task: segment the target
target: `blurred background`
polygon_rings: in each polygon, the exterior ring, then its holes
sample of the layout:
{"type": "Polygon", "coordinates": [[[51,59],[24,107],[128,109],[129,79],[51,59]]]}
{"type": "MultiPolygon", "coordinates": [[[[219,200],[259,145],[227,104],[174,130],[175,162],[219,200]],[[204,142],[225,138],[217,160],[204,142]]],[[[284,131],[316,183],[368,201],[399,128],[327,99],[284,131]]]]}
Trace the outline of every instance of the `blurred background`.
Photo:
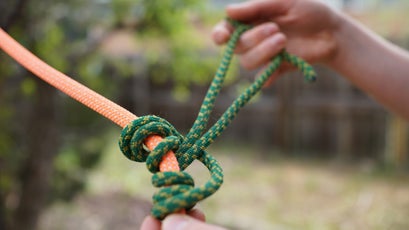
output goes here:
{"type": "MultiPolygon", "coordinates": [[[[407,122],[393,115],[337,74],[322,66],[315,66],[319,76],[316,84],[305,84],[300,73],[291,73],[280,79],[243,110],[210,151],[221,163],[225,171],[225,183],[215,195],[199,204],[209,221],[234,229],[409,229],[408,132],[407,122]]],[[[137,0],[0,0],[0,26],[31,51],[51,65],[138,115],[154,114],[169,120],[181,133],[186,133],[194,120],[208,85],[220,60],[222,48],[215,46],[210,39],[211,27],[224,17],[224,7],[233,1],[170,0],[164,1],[137,0]]],[[[138,229],[142,220],[149,212],[151,205],[151,195],[156,191],[150,183],[150,175],[144,164],[131,162],[120,153],[117,142],[121,129],[109,121],[37,79],[5,54],[0,51],[0,229],[138,229]]],[[[409,49],[409,0],[330,0],[329,4],[348,13],[387,39],[405,48],[409,49]]],[[[215,121],[244,87],[253,79],[254,72],[243,71],[235,62],[223,91],[219,97],[210,122],[215,121]]],[[[205,168],[196,162],[188,170],[200,184],[209,178],[205,168]]]]}

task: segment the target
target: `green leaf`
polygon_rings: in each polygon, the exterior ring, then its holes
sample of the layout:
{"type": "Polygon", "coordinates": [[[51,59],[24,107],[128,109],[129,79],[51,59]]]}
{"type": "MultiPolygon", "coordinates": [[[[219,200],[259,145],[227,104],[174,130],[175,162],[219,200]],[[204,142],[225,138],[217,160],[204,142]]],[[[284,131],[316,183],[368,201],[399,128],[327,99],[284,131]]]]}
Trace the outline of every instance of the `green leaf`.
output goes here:
{"type": "Polygon", "coordinates": [[[34,80],[35,79],[30,78],[26,78],[22,81],[21,86],[21,91],[23,95],[27,96],[31,96],[35,94],[36,90],[36,84],[34,80]]]}

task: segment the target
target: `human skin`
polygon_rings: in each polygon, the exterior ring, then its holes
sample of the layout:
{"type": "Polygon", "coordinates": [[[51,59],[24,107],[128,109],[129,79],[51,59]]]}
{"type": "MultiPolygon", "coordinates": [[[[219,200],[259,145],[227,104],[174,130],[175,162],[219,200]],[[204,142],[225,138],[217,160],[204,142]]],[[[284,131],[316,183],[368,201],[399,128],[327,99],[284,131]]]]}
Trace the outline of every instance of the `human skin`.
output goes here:
{"type": "Polygon", "coordinates": [[[193,209],[186,214],[172,214],[166,217],[162,222],[158,220],[151,216],[146,217],[141,226],[140,230],[200,230],[224,230],[224,228],[206,223],[205,222],[205,216],[201,211],[197,209],[193,209]]]}
{"type": "MultiPolygon", "coordinates": [[[[229,17],[236,20],[254,25],[252,29],[243,34],[235,52],[241,56],[241,64],[248,69],[256,69],[264,66],[279,52],[285,47],[289,52],[301,57],[311,63],[320,63],[332,68],[393,112],[409,120],[409,105],[405,99],[409,97],[409,54],[404,50],[390,43],[348,16],[327,6],[323,2],[315,0],[259,0],[230,5],[226,8],[226,12],[229,17]]],[[[229,38],[233,29],[227,22],[223,21],[214,28],[212,38],[218,44],[224,44],[229,38]]],[[[289,66],[284,66],[278,71],[281,73],[289,70],[289,66]]],[[[272,79],[276,78],[279,74],[275,74],[272,79]]]]}
{"type": "MultiPolygon", "coordinates": [[[[388,108],[409,121],[409,103],[405,102],[409,95],[409,53],[388,42],[356,21],[341,12],[334,10],[318,0],[256,0],[230,5],[225,9],[229,18],[254,25],[252,29],[244,33],[240,38],[235,52],[240,55],[240,62],[246,69],[256,69],[264,66],[284,48],[289,52],[299,56],[311,63],[320,63],[332,68],[388,108]]],[[[157,230],[161,229],[168,230],[218,230],[223,228],[204,223],[204,214],[196,210],[187,215],[175,214],[170,215],[161,222],[151,217],[147,217],[141,227],[142,230],[157,230]]],[[[213,30],[212,38],[216,44],[222,45],[228,41],[234,28],[225,21],[221,21],[213,30]]],[[[273,81],[280,73],[291,70],[290,65],[284,65],[271,77],[273,81]]]]}

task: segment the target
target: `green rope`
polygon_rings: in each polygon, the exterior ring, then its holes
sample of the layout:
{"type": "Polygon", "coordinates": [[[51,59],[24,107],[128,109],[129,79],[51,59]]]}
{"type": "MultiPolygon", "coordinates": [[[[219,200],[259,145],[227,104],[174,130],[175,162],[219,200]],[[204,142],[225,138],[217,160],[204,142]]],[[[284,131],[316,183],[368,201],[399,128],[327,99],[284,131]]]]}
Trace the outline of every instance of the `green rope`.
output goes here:
{"type": "Polygon", "coordinates": [[[204,150],[225,130],[240,110],[262,87],[272,73],[278,69],[282,61],[286,61],[298,68],[304,75],[306,81],[311,82],[316,80],[315,72],[311,66],[301,59],[283,50],[274,58],[265,70],[232,104],[220,118],[208,131],[204,133],[206,127],[216,99],[219,94],[232,58],[235,47],[240,35],[252,27],[228,19],[235,29],[228,43],[220,65],[205,97],[196,120],[185,138],[165,119],[154,116],[143,116],[133,121],[123,129],[119,142],[120,147],[125,156],[131,160],[141,162],[145,162],[149,170],[153,173],[152,182],[155,187],[162,187],[153,197],[153,207],[151,212],[154,217],[162,219],[167,215],[183,209],[191,209],[196,203],[215,193],[223,182],[223,174],[222,169],[216,159],[204,150]],[[194,187],[194,182],[191,176],[183,171],[196,159],[203,163],[208,169],[210,173],[210,179],[202,186],[194,187]],[[163,155],[170,150],[174,151],[180,167],[181,172],[159,172],[159,164],[163,155]],[[153,134],[159,135],[165,138],[153,151],[148,151],[143,144],[144,139],[153,134]]]}

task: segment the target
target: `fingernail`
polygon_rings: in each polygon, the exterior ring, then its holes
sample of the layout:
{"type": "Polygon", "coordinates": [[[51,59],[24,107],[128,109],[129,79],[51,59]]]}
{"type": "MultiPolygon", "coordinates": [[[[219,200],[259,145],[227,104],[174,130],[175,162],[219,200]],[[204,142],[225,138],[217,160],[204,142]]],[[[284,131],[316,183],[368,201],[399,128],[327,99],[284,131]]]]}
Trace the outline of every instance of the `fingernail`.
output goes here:
{"type": "Polygon", "coordinates": [[[284,35],[279,33],[280,34],[277,34],[271,37],[271,40],[270,40],[273,44],[278,45],[283,45],[285,42],[285,37],[284,35]]]}
{"type": "Polygon", "coordinates": [[[273,25],[269,24],[270,25],[265,25],[265,28],[263,30],[264,34],[268,36],[269,35],[273,34],[273,33],[277,32],[277,27],[273,25]]]}
{"type": "Polygon", "coordinates": [[[188,219],[186,217],[179,215],[172,215],[170,216],[169,216],[164,220],[162,224],[163,230],[184,230],[188,223],[188,219]]]}

